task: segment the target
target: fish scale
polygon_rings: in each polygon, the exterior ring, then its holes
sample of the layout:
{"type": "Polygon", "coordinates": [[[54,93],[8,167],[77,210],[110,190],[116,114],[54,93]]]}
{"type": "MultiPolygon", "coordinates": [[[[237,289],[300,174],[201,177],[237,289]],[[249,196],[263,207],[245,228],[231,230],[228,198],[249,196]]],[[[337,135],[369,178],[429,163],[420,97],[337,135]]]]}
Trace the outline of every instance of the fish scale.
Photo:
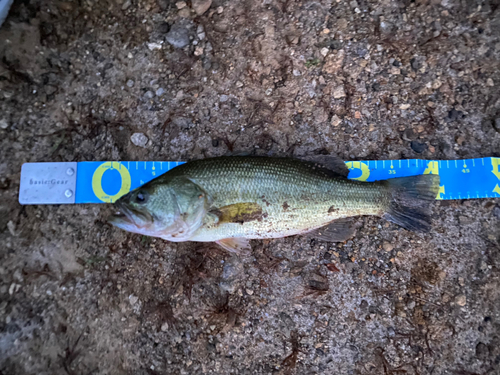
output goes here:
{"type": "Polygon", "coordinates": [[[379,214],[388,202],[387,190],[380,185],[332,178],[319,170],[310,168],[311,164],[291,159],[248,158],[243,157],[233,158],[229,157],[197,161],[182,165],[173,170],[171,177],[185,175],[205,190],[213,200],[213,206],[218,208],[238,203],[255,202],[262,206],[263,215],[262,219],[248,222],[218,224],[208,216],[204,226],[194,233],[192,241],[213,241],[223,238],[235,237],[256,238],[272,238],[283,237],[307,232],[313,229],[321,227],[336,219],[357,215],[370,215],[379,214]]]}

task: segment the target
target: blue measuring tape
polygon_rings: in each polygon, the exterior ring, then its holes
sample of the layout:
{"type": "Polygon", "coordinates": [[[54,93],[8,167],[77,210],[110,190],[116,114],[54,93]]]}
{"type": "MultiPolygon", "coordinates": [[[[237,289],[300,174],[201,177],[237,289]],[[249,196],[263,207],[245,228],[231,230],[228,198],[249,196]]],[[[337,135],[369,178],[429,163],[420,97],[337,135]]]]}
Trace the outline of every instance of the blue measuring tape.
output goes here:
{"type": "MultiPolygon", "coordinates": [[[[437,199],[447,200],[458,199],[489,198],[500,198],[500,158],[489,157],[476,159],[432,161],[418,159],[400,160],[354,161],[345,162],[350,171],[348,178],[361,181],[372,181],[423,174],[438,174],[441,178],[441,184],[437,199]]],[[[77,174],[75,203],[113,203],[121,196],[183,163],[170,161],[160,162],[155,161],[129,162],[107,161],[109,162],[77,162],[77,174]]]]}

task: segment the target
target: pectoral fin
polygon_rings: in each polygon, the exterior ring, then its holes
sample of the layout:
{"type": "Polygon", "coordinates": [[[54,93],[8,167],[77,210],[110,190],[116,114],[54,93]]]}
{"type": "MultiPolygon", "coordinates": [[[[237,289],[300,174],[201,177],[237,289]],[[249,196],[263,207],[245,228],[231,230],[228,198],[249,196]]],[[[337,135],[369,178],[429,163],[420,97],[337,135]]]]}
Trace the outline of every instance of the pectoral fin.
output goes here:
{"type": "Polygon", "coordinates": [[[227,238],[215,242],[218,244],[226,250],[233,253],[239,254],[243,254],[247,253],[252,250],[248,239],[242,238],[227,238]]]}
{"type": "Polygon", "coordinates": [[[307,236],[330,242],[342,242],[348,239],[353,237],[354,233],[354,227],[352,221],[347,219],[340,219],[334,221],[326,226],[317,229],[307,233],[307,236]]]}
{"type": "Polygon", "coordinates": [[[248,203],[238,203],[217,208],[210,210],[210,213],[215,215],[219,218],[218,223],[243,223],[255,220],[262,220],[263,216],[262,208],[259,204],[250,202],[248,203]]]}

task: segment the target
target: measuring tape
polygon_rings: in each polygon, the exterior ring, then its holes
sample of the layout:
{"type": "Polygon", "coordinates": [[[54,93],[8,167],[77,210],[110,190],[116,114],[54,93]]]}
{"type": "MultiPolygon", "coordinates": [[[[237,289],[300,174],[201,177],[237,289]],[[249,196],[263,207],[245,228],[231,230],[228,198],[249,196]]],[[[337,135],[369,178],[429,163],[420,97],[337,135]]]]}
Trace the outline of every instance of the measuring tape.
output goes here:
{"type": "MultiPolygon", "coordinates": [[[[20,204],[52,204],[113,203],[121,196],[185,162],[166,161],[162,162],[155,161],[141,162],[134,161],[126,162],[107,161],[103,162],[34,163],[27,163],[22,166],[19,199],[20,204]]],[[[500,198],[500,158],[491,157],[474,159],[433,161],[416,159],[400,160],[356,161],[345,162],[350,171],[348,178],[367,182],[414,175],[429,174],[440,175],[441,181],[437,199],[448,200],[457,199],[500,198]]]]}

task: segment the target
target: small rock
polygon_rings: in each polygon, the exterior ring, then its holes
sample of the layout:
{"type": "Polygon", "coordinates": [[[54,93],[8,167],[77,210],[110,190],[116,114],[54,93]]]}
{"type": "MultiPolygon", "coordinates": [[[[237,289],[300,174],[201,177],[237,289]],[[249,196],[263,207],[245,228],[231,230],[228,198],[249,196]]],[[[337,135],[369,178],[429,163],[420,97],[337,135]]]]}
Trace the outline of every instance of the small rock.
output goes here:
{"type": "Polygon", "coordinates": [[[201,46],[196,46],[194,53],[195,56],[199,56],[203,55],[204,51],[204,48],[201,46]]]}
{"type": "Polygon", "coordinates": [[[162,88],[158,88],[156,91],[156,96],[160,97],[161,96],[164,94],[165,90],[162,88]]]}
{"type": "Polygon", "coordinates": [[[462,118],[463,116],[463,112],[459,111],[458,111],[454,108],[448,112],[447,121],[452,122],[462,118]]]}
{"type": "Polygon", "coordinates": [[[391,243],[387,242],[384,242],[383,245],[383,249],[387,252],[393,251],[394,247],[391,243]]]}
{"type": "Polygon", "coordinates": [[[237,81],[236,83],[236,87],[239,88],[243,87],[244,84],[240,81],[237,81]]]}
{"type": "Polygon", "coordinates": [[[152,99],[154,97],[154,93],[152,91],[148,91],[143,95],[148,99],[152,99]]]}
{"type": "Polygon", "coordinates": [[[0,119],[0,128],[2,129],[6,129],[10,126],[9,125],[6,119],[0,119]]]}
{"type": "Polygon", "coordinates": [[[126,85],[130,88],[132,88],[134,86],[135,82],[132,80],[128,80],[126,83],[126,85]]]}
{"type": "Polygon", "coordinates": [[[176,4],[175,4],[177,8],[178,9],[180,10],[186,7],[187,5],[188,4],[184,1],[178,1],[180,2],[176,2],[176,4]]]}
{"type": "Polygon", "coordinates": [[[416,153],[420,153],[424,152],[427,148],[427,146],[425,143],[421,143],[417,141],[411,141],[411,146],[412,150],[416,152],[416,153]]]}
{"type": "Polygon", "coordinates": [[[173,24],[170,30],[166,35],[166,41],[174,47],[177,48],[182,48],[188,45],[190,41],[189,38],[191,24],[184,20],[180,20],[173,24]]]}
{"type": "Polygon", "coordinates": [[[343,85],[336,87],[333,92],[333,97],[336,99],[344,98],[346,95],[343,85]]]}
{"type": "Polygon", "coordinates": [[[155,50],[160,49],[162,48],[162,44],[158,43],[154,43],[155,42],[151,43],[147,43],[148,49],[152,51],[155,50]]]}
{"type": "Polygon", "coordinates": [[[401,110],[405,110],[409,109],[411,105],[409,104],[401,104],[400,107],[401,110]]]}
{"type": "Polygon", "coordinates": [[[162,22],[158,27],[158,32],[163,34],[168,33],[170,29],[170,25],[166,22],[162,22]]]}
{"type": "Polygon", "coordinates": [[[392,34],[394,30],[394,25],[391,23],[387,21],[381,21],[380,24],[380,30],[382,34],[388,36],[392,34]]]}
{"type": "Polygon", "coordinates": [[[217,9],[217,13],[220,14],[223,12],[224,8],[221,6],[220,5],[217,9]]]}
{"type": "Polygon", "coordinates": [[[292,73],[293,73],[294,76],[300,76],[301,74],[301,72],[297,69],[293,69],[292,73]]]}
{"type": "Polygon", "coordinates": [[[136,304],[139,299],[138,297],[133,295],[129,295],[129,304],[130,302],[131,306],[134,306],[136,304]]]}
{"type": "Polygon", "coordinates": [[[127,10],[131,5],[132,4],[131,0],[125,0],[125,2],[123,4],[121,9],[123,10],[127,10]]]}
{"type": "Polygon", "coordinates": [[[458,306],[462,306],[462,307],[466,305],[466,296],[462,294],[455,297],[455,302],[458,306]]]}
{"type": "Polygon", "coordinates": [[[227,102],[229,99],[228,95],[223,94],[223,95],[220,96],[220,102],[227,102]]]}
{"type": "Polygon", "coordinates": [[[331,122],[331,125],[335,127],[339,126],[342,121],[337,115],[333,115],[330,124],[331,122]]]}
{"type": "Polygon", "coordinates": [[[55,93],[57,90],[57,88],[55,86],[51,85],[46,85],[44,88],[44,90],[47,95],[51,95],[55,93]]]}
{"type": "Polygon", "coordinates": [[[496,205],[493,210],[493,214],[496,218],[500,219],[500,206],[496,205]]]}
{"type": "Polygon", "coordinates": [[[324,49],[323,47],[320,51],[321,55],[325,57],[327,56],[329,52],[329,48],[324,47],[324,49]]]}
{"type": "Polygon", "coordinates": [[[166,322],[162,324],[161,327],[161,331],[163,332],[167,332],[169,327],[168,323],[166,322]]]}
{"type": "Polygon", "coordinates": [[[488,78],[486,82],[486,85],[490,87],[493,87],[494,86],[494,82],[492,78],[488,78]]]}
{"type": "Polygon", "coordinates": [[[417,71],[422,68],[423,65],[421,59],[420,59],[416,57],[414,59],[413,57],[410,61],[411,66],[414,71],[417,71]]]}
{"type": "Polygon", "coordinates": [[[212,3],[212,0],[192,0],[192,7],[196,14],[199,16],[203,15],[210,7],[212,3]]]}
{"type": "Polygon", "coordinates": [[[254,291],[250,289],[246,289],[246,293],[249,295],[253,295],[254,293],[254,291]]]}
{"type": "Polygon", "coordinates": [[[146,147],[147,144],[149,140],[143,133],[134,133],[131,137],[131,142],[135,145],[141,147],[146,147]]]}

